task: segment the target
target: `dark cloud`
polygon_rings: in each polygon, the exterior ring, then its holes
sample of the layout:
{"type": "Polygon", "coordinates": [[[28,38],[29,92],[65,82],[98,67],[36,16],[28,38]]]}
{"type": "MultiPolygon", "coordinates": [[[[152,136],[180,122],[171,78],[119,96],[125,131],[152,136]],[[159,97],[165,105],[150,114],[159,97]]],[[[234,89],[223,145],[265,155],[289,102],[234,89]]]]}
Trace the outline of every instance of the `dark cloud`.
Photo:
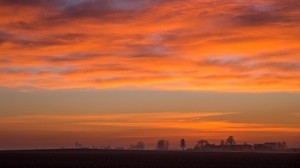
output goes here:
{"type": "Polygon", "coordinates": [[[3,32],[0,32],[0,44],[3,43],[10,43],[14,44],[18,46],[27,47],[35,47],[48,46],[53,45],[56,43],[53,41],[46,41],[42,40],[38,41],[29,39],[22,38],[18,38],[18,36],[17,35],[3,32]]]}
{"type": "Polygon", "coordinates": [[[106,22],[117,21],[127,20],[136,16],[134,12],[128,12],[125,10],[121,10],[113,8],[110,6],[110,2],[106,0],[101,0],[103,1],[85,1],[79,4],[71,6],[64,8],[61,12],[56,15],[48,17],[48,21],[53,22],[63,22],[70,21],[83,18],[100,19],[99,21],[101,21],[105,20],[106,22]]]}
{"type": "Polygon", "coordinates": [[[162,57],[169,56],[170,51],[169,51],[170,49],[166,47],[159,45],[151,44],[147,44],[149,45],[127,45],[127,47],[131,49],[133,51],[132,54],[128,55],[129,57],[142,58],[155,57],[157,58],[162,57]]]}
{"type": "Polygon", "coordinates": [[[258,66],[258,67],[263,68],[273,69],[277,70],[290,71],[299,71],[300,69],[300,62],[269,62],[267,63],[260,63],[258,66]]]}
{"type": "Polygon", "coordinates": [[[274,5],[276,5],[276,6],[279,10],[281,12],[295,11],[299,11],[300,7],[300,1],[298,0],[276,0],[275,2],[274,0],[274,5]]]}
{"type": "Polygon", "coordinates": [[[20,37],[16,34],[11,34],[3,32],[0,32],[0,44],[3,43],[11,43],[15,45],[20,47],[31,48],[47,47],[50,46],[61,45],[78,42],[86,37],[86,35],[82,34],[73,33],[61,34],[56,34],[48,36],[42,37],[20,37]]]}
{"type": "Polygon", "coordinates": [[[21,66],[23,67],[8,67],[0,68],[0,73],[5,74],[20,74],[24,73],[31,74],[51,73],[57,73],[55,74],[65,73],[65,72],[77,69],[76,67],[67,66],[63,67],[42,67],[38,66],[34,67],[28,66],[30,67],[25,67],[21,66]]]}
{"type": "Polygon", "coordinates": [[[87,53],[70,53],[72,54],[68,54],[61,56],[52,56],[44,57],[43,59],[49,62],[69,62],[82,61],[95,58],[102,56],[101,54],[87,53]]]}
{"type": "Polygon", "coordinates": [[[49,4],[50,1],[46,0],[0,0],[0,4],[3,5],[8,5],[23,6],[37,6],[42,5],[49,4]]]}
{"type": "Polygon", "coordinates": [[[229,37],[231,36],[228,37],[224,36],[226,37],[221,37],[213,40],[209,40],[210,42],[217,43],[234,43],[249,42],[249,40],[254,41],[264,39],[266,39],[266,37],[248,36],[233,36],[229,37]]]}
{"type": "Polygon", "coordinates": [[[3,43],[7,42],[7,40],[8,42],[11,37],[11,34],[4,32],[0,32],[0,45],[3,43]]]}
{"type": "Polygon", "coordinates": [[[0,64],[5,64],[11,62],[11,60],[7,58],[0,58],[0,64]]]}
{"type": "Polygon", "coordinates": [[[37,29],[36,25],[32,24],[34,23],[29,23],[24,21],[20,21],[18,22],[12,23],[8,25],[8,28],[13,28],[27,30],[35,30],[37,29]]]}
{"type": "Polygon", "coordinates": [[[14,44],[20,47],[29,48],[34,48],[47,47],[52,46],[64,44],[62,42],[55,40],[27,40],[17,39],[12,41],[10,41],[14,44]]]}
{"type": "MultiPolygon", "coordinates": [[[[264,73],[255,75],[253,78],[257,79],[253,81],[251,81],[252,83],[263,84],[271,85],[275,83],[278,84],[282,82],[283,81],[291,81],[290,84],[294,83],[294,81],[298,81],[300,80],[300,76],[299,75],[295,75],[291,76],[292,75],[286,75],[275,73],[271,73],[267,72],[269,73],[264,73]]],[[[298,85],[299,87],[299,84],[295,84],[298,85]]]]}
{"type": "Polygon", "coordinates": [[[100,1],[98,0],[0,0],[0,4],[2,5],[9,6],[26,6],[39,7],[37,6],[44,7],[53,7],[60,8],[68,6],[70,6],[74,5],[79,4],[86,1],[100,1]]]}
{"type": "Polygon", "coordinates": [[[247,68],[246,66],[249,60],[250,59],[242,57],[236,56],[228,56],[224,57],[214,57],[206,58],[200,61],[199,64],[201,66],[208,66],[225,67],[230,67],[228,68],[233,69],[246,70],[247,68]]]}
{"type": "Polygon", "coordinates": [[[235,79],[247,79],[251,78],[251,75],[249,74],[225,74],[217,73],[219,74],[215,74],[205,75],[199,76],[195,79],[203,81],[204,80],[220,80],[224,79],[222,80],[235,79]]]}
{"type": "Polygon", "coordinates": [[[113,22],[126,22],[132,19],[139,17],[148,9],[155,5],[159,5],[160,4],[169,2],[173,2],[174,0],[163,1],[161,0],[142,0],[144,1],[138,0],[83,0],[76,3],[71,3],[71,1],[64,4],[60,3],[57,7],[59,8],[59,13],[53,16],[49,16],[47,20],[51,22],[65,22],[77,19],[88,18],[93,19],[97,19],[98,21],[113,22]]]}
{"type": "Polygon", "coordinates": [[[53,35],[53,38],[60,39],[60,40],[69,41],[80,40],[88,36],[86,34],[72,33],[68,33],[66,34],[61,34],[53,35]]]}
{"type": "MultiPolygon", "coordinates": [[[[65,21],[83,18],[93,18],[102,19],[108,22],[113,21],[125,21],[139,16],[143,11],[152,7],[175,2],[179,2],[177,0],[104,0],[31,0],[0,0],[0,5],[19,6],[40,6],[46,10],[50,9],[57,11],[55,15],[47,16],[48,21],[65,21]]],[[[228,15],[233,22],[242,26],[255,26],[273,23],[288,22],[298,20],[295,16],[287,15],[288,12],[300,10],[300,4],[298,0],[287,0],[285,1],[269,1],[261,4],[257,3],[236,3],[230,2],[234,7],[232,8],[233,14],[228,15]]],[[[214,2],[200,2],[196,4],[201,8],[205,6],[211,6],[212,3],[220,6],[226,3],[214,2]]],[[[21,21],[17,26],[26,28],[30,28],[30,26],[21,21]]],[[[169,13],[161,14],[159,15],[170,18],[169,13]]],[[[198,12],[203,12],[203,9],[198,12]]],[[[171,14],[175,16],[175,13],[171,14]]]]}
{"type": "Polygon", "coordinates": [[[183,29],[170,32],[168,33],[170,34],[164,34],[161,36],[162,38],[161,42],[164,43],[171,43],[172,45],[176,45],[178,41],[182,42],[184,44],[194,43],[195,39],[201,39],[202,41],[221,42],[222,40],[223,39],[232,38],[232,34],[227,32],[202,32],[202,31],[185,28],[183,28],[183,29]]]}
{"type": "Polygon", "coordinates": [[[300,5],[299,1],[292,0],[288,0],[286,1],[269,1],[258,3],[250,3],[246,5],[239,5],[232,9],[234,12],[230,18],[232,23],[241,26],[251,27],[252,26],[262,26],[271,24],[282,23],[290,23],[299,22],[299,13],[296,12],[300,10],[300,5]]]}
{"type": "Polygon", "coordinates": [[[123,64],[113,63],[107,63],[105,64],[96,64],[92,66],[85,67],[81,67],[76,69],[68,70],[70,71],[66,71],[62,74],[67,75],[68,75],[81,74],[79,75],[86,74],[102,72],[110,73],[119,72],[138,71],[140,71],[140,69],[135,69],[131,67],[129,67],[123,64]]]}
{"type": "Polygon", "coordinates": [[[0,68],[0,74],[16,74],[24,72],[25,71],[21,68],[19,67],[17,68],[0,68]]]}
{"type": "MultiPolygon", "coordinates": [[[[288,61],[284,61],[280,62],[276,61],[270,61],[266,62],[265,60],[269,60],[272,57],[278,57],[279,55],[277,54],[291,54],[290,52],[284,51],[280,51],[282,52],[267,53],[257,56],[253,56],[248,58],[240,57],[228,57],[230,56],[222,57],[213,57],[201,60],[199,64],[201,66],[212,66],[216,67],[225,68],[226,67],[230,69],[242,71],[257,70],[272,70],[289,71],[299,71],[300,69],[300,60],[288,61]]],[[[285,55],[280,55],[280,56],[284,56],[285,55]]]]}
{"type": "Polygon", "coordinates": [[[153,81],[153,80],[162,79],[166,80],[172,78],[172,76],[166,75],[151,75],[149,76],[135,76],[129,77],[131,76],[126,77],[122,76],[118,76],[107,78],[103,78],[93,79],[89,81],[91,82],[101,84],[108,84],[112,82],[112,83],[116,82],[120,82],[126,85],[133,85],[132,81],[133,82],[140,82],[145,83],[153,81]]]}
{"type": "Polygon", "coordinates": [[[237,16],[234,18],[235,22],[236,23],[242,26],[257,26],[270,24],[274,23],[278,23],[287,22],[291,21],[291,20],[290,16],[287,16],[276,14],[275,10],[274,12],[258,12],[245,14],[241,14],[237,16]]]}
{"type": "Polygon", "coordinates": [[[79,5],[87,3],[96,4],[106,4],[111,8],[126,10],[133,10],[148,7],[149,5],[166,2],[172,2],[177,0],[164,0],[166,1],[160,0],[0,0],[0,4],[5,5],[19,5],[28,6],[47,5],[52,4],[64,6],[75,6],[79,4],[79,5]]]}
{"type": "Polygon", "coordinates": [[[294,48],[289,48],[291,49],[280,50],[269,52],[267,52],[261,53],[255,56],[253,56],[253,59],[267,59],[271,58],[291,56],[295,55],[296,52],[297,54],[300,50],[300,49],[294,48]]]}

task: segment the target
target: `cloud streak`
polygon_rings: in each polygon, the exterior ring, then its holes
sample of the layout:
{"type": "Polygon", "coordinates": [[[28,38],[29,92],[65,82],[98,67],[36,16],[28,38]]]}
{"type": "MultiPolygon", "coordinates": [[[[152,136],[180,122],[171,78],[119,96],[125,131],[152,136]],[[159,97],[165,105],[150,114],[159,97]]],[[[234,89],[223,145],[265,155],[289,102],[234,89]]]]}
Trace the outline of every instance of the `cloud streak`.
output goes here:
{"type": "Polygon", "coordinates": [[[211,112],[205,113],[203,112],[195,113],[163,112],[157,113],[129,113],[91,114],[87,115],[77,114],[62,114],[56,115],[52,114],[46,115],[19,115],[5,116],[1,118],[1,123],[5,125],[6,131],[11,131],[13,132],[22,130],[25,131],[59,131],[60,127],[70,131],[92,131],[96,132],[109,131],[109,126],[120,131],[125,130],[128,128],[153,129],[175,129],[184,130],[192,132],[210,131],[215,132],[240,132],[238,131],[247,132],[283,132],[283,131],[296,133],[300,132],[300,128],[297,126],[288,126],[269,124],[243,123],[239,123],[221,120],[214,120],[213,117],[220,117],[237,113],[223,112],[211,112]],[[39,126],[43,123],[43,127],[39,126]]]}
{"type": "MultiPolygon", "coordinates": [[[[236,135],[241,138],[251,137],[256,140],[260,140],[260,134],[266,133],[270,136],[279,135],[283,137],[290,135],[288,141],[294,142],[295,135],[299,135],[300,127],[296,125],[282,125],[232,122],[214,118],[221,118],[228,115],[236,114],[237,113],[211,112],[207,113],[203,112],[189,112],[185,113],[173,112],[161,112],[159,113],[143,113],[87,114],[54,114],[18,115],[2,116],[0,120],[1,122],[0,135],[5,138],[0,140],[3,147],[9,147],[13,141],[13,146],[18,147],[21,145],[30,146],[30,142],[35,142],[35,145],[42,143],[44,146],[52,143],[53,136],[55,136],[55,140],[61,144],[64,144],[74,140],[74,138],[79,138],[84,141],[91,140],[96,142],[104,139],[108,137],[110,144],[118,139],[118,144],[125,144],[119,140],[124,138],[126,146],[132,141],[142,139],[147,141],[163,137],[167,137],[172,140],[184,136],[189,139],[193,138],[206,137],[221,139],[228,134],[232,135],[236,135]],[[49,137],[49,139],[43,141],[43,137],[49,137]],[[56,136],[65,134],[71,137],[60,136],[56,136]],[[17,141],[17,139],[22,139],[22,141],[17,141]],[[30,139],[27,144],[26,139],[30,139]]],[[[252,141],[252,138],[246,141],[252,141]]]]}

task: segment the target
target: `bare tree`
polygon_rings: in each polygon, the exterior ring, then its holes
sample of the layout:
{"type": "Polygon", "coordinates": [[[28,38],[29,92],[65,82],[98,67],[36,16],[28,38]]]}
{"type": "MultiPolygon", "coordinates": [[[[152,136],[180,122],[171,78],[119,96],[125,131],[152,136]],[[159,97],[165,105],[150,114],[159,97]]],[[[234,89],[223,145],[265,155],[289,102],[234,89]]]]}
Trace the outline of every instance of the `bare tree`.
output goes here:
{"type": "Polygon", "coordinates": [[[182,149],[184,151],[186,147],[186,144],[185,139],[181,139],[180,144],[180,146],[182,149]]]}
{"type": "Polygon", "coordinates": [[[160,150],[168,150],[169,144],[170,143],[166,140],[159,140],[157,143],[157,149],[160,150]]]}
{"type": "Polygon", "coordinates": [[[226,140],[226,145],[235,145],[236,144],[233,136],[229,136],[226,140]]]}
{"type": "Polygon", "coordinates": [[[194,149],[198,149],[198,150],[203,148],[205,146],[209,144],[207,140],[201,139],[203,140],[199,140],[194,148],[194,149]]]}

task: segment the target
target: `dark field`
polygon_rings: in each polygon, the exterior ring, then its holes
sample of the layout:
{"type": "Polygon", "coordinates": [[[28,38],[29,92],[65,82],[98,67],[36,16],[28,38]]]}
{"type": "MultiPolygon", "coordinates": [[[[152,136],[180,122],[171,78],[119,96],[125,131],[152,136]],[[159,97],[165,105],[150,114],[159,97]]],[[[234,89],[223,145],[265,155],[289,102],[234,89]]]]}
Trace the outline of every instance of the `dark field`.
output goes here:
{"type": "Polygon", "coordinates": [[[82,167],[83,168],[114,168],[112,167],[121,168],[171,168],[199,168],[203,167],[211,168],[220,167],[224,168],[247,167],[251,167],[258,168],[262,167],[277,168],[300,168],[300,154],[292,153],[216,153],[190,152],[168,151],[121,151],[81,150],[37,150],[35,151],[0,151],[0,167],[7,168],[47,168],[51,167],[76,168],[82,167]]]}

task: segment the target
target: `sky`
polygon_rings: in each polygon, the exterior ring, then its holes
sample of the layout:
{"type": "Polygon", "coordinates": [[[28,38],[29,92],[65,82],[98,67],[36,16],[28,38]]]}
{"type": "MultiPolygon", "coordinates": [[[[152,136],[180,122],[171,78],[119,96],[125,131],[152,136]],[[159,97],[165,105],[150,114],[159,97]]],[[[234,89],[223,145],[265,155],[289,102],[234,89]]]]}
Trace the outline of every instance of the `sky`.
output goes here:
{"type": "Polygon", "coordinates": [[[73,146],[76,141],[89,146],[128,146],[142,139],[151,149],[159,139],[168,139],[173,148],[177,148],[181,138],[186,138],[188,146],[192,147],[200,139],[206,139],[210,142],[218,144],[220,140],[233,135],[238,143],[261,143],[267,141],[286,141],[290,147],[300,147],[300,0],[134,0],[0,0],[0,149],[51,148],[73,146]]]}

